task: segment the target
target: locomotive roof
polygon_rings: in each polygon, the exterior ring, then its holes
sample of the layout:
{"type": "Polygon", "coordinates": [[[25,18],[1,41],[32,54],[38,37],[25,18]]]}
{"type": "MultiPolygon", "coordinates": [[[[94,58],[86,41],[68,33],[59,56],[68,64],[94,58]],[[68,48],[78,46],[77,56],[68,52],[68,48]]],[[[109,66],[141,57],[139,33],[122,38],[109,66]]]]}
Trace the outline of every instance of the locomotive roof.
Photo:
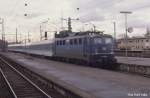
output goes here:
{"type": "MultiPolygon", "coordinates": [[[[41,40],[43,41],[35,42],[27,43],[26,44],[27,45],[33,45],[46,44],[51,43],[55,40],[41,40]]],[[[26,43],[24,43],[20,44],[15,44],[9,45],[9,47],[16,46],[24,46],[25,44],[26,43]]]]}
{"type": "Polygon", "coordinates": [[[112,37],[112,36],[107,34],[103,34],[103,32],[97,31],[92,31],[78,32],[73,32],[65,31],[61,31],[60,33],[55,35],[56,38],[64,38],[68,37],[66,38],[71,37],[78,37],[82,36],[80,37],[85,36],[99,36],[112,37]]]}
{"type": "Polygon", "coordinates": [[[103,32],[96,32],[89,31],[85,32],[62,32],[64,33],[60,32],[60,34],[56,34],[56,39],[64,39],[68,38],[66,39],[70,38],[69,39],[73,38],[77,38],[90,37],[97,37],[95,36],[104,37],[111,37],[113,36],[106,34],[101,33],[103,32]]]}
{"type": "Polygon", "coordinates": [[[44,40],[36,42],[29,43],[31,46],[31,44],[34,45],[42,44],[46,44],[54,42],[54,39],[50,39],[52,40],[44,40]]]}

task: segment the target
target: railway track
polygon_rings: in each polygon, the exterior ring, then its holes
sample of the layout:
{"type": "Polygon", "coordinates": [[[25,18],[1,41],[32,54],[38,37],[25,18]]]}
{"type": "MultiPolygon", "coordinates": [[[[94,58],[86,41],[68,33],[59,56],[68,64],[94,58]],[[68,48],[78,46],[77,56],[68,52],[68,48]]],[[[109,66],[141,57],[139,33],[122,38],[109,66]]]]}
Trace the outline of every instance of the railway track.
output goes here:
{"type": "Polygon", "coordinates": [[[53,98],[50,96],[42,90],[35,84],[25,76],[17,70],[12,66],[7,63],[6,61],[1,58],[0,59],[0,69],[1,67],[0,72],[1,72],[0,74],[0,78],[2,82],[0,86],[0,90],[3,90],[1,91],[0,92],[6,92],[2,94],[0,94],[0,98],[53,98]]]}
{"type": "Polygon", "coordinates": [[[13,95],[14,97],[13,92],[12,93],[8,83],[7,82],[4,76],[4,73],[3,75],[1,68],[0,70],[0,98],[3,98],[1,97],[6,98],[12,98],[13,95]]]}
{"type": "MultiPolygon", "coordinates": [[[[22,66],[16,62],[2,55],[0,55],[0,69],[2,69],[2,73],[4,74],[10,85],[9,90],[7,90],[11,92],[11,95],[13,91],[15,95],[20,97],[7,97],[10,98],[85,98],[69,90],[62,86],[61,86],[53,81],[47,79],[34,72],[27,68],[22,66]],[[24,96],[25,94],[27,95],[26,97],[21,97],[22,95],[24,96]],[[28,84],[32,84],[31,85],[27,86],[28,84]],[[32,88],[35,90],[30,90],[32,88]],[[10,89],[11,88],[13,89],[10,89]],[[34,92],[31,92],[32,91],[34,92]]],[[[6,98],[1,96],[0,94],[0,98],[6,98]]],[[[1,93],[1,88],[0,91],[1,93]]]]}

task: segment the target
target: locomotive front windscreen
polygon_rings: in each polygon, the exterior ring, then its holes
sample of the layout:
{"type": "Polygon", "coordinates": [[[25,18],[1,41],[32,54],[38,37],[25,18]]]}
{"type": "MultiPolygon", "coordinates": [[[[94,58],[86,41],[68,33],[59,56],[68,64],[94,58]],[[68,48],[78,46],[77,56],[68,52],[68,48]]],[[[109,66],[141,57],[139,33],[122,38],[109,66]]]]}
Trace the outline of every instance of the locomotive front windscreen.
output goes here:
{"type": "Polygon", "coordinates": [[[107,38],[103,37],[105,38],[94,38],[94,43],[97,44],[112,44],[112,38],[105,37],[107,38]]]}
{"type": "Polygon", "coordinates": [[[95,44],[101,44],[102,42],[102,38],[95,38],[94,41],[95,44]]]}
{"type": "Polygon", "coordinates": [[[112,44],[112,38],[105,38],[105,44],[112,44]]]}
{"type": "Polygon", "coordinates": [[[102,53],[110,53],[112,51],[113,39],[110,37],[95,37],[93,40],[94,45],[92,51],[93,49],[93,53],[97,54],[102,53]]]}

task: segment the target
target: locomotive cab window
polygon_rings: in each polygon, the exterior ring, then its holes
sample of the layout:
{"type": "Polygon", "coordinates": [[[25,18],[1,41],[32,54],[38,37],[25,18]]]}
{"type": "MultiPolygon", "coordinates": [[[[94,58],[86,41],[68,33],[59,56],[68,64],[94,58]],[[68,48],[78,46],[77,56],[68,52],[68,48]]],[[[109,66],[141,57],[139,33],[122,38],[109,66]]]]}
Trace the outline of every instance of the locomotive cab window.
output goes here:
{"type": "Polygon", "coordinates": [[[82,40],[83,39],[79,38],[79,44],[82,44],[82,40]]]}
{"type": "Polygon", "coordinates": [[[105,38],[105,43],[107,44],[111,44],[112,43],[112,39],[110,38],[105,38]]]}
{"type": "Polygon", "coordinates": [[[95,38],[94,41],[95,44],[101,44],[102,43],[102,39],[100,38],[95,38]]]}

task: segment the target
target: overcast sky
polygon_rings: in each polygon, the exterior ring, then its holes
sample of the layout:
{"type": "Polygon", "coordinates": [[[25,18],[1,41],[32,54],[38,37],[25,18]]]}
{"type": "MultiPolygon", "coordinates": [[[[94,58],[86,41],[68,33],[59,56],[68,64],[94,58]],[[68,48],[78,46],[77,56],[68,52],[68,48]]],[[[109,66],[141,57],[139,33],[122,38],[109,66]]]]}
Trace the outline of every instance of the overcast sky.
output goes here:
{"type": "MultiPolygon", "coordinates": [[[[15,29],[17,26],[19,33],[26,35],[28,31],[31,32],[32,38],[39,35],[39,28],[40,24],[42,25],[42,29],[44,30],[46,29],[50,31],[54,31],[57,27],[58,30],[61,25],[61,23],[60,19],[62,15],[65,18],[69,17],[69,16],[73,18],[80,18],[80,21],[73,21],[73,30],[75,31],[79,31],[85,29],[90,29],[92,28],[92,24],[95,24],[97,29],[105,31],[105,33],[109,34],[113,34],[113,22],[115,21],[117,25],[116,24],[117,31],[117,35],[119,38],[119,35],[124,33],[125,32],[124,27],[124,15],[119,13],[121,11],[132,11],[133,13],[129,15],[128,16],[128,26],[134,28],[134,32],[128,35],[132,36],[143,35],[145,32],[145,28],[150,25],[150,0],[1,0],[0,5],[0,17],[4,18],[5,20],[5,30],[7,34],[11,34],[15,33],[15,29]],[[50,21],[46,24],[41,24],[42,22],[47,21],[48,17],[50,21]],[[27,12],[28,16],[24,16],[27,12]],[[25,6],[25,4],[26,3],[29,5],[25,6]],[[89,24],[90,25],[85,25],[85,24],[89,24]],[[79,8],[79,10],[76,9],[79,8]]],[[[66,23],[64,20],[64,27],[66,23]]],[[[10,35],[6,35],[10,37],[10,35]]]]}

